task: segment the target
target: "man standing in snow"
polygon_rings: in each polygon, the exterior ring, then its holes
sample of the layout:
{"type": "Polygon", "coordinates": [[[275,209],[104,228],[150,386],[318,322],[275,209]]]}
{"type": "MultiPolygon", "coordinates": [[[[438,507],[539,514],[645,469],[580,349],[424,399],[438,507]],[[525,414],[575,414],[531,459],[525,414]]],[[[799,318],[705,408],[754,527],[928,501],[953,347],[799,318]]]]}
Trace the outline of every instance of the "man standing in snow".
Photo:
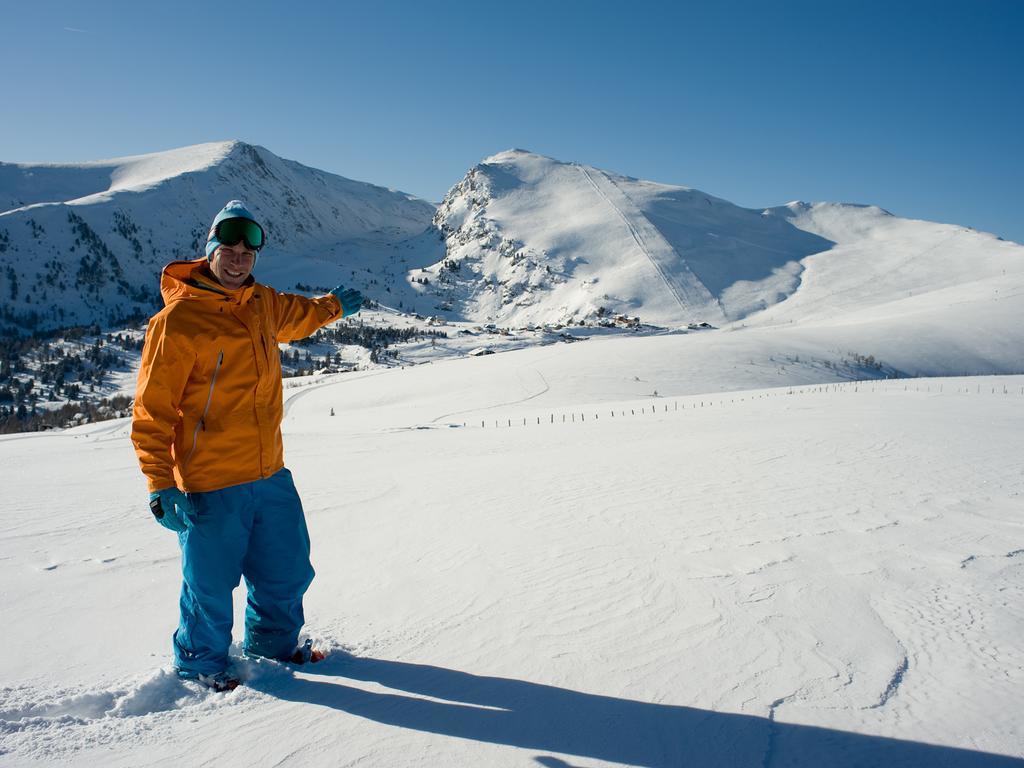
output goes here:
{"type": "Polygon", "coordinates": [[[310,544],[302,507],[289,471],[284,466],[281,424],[283,413],[282,377],[277,343],[303,338],[336,319],[359,312],[362,294],[340,286],[325,296],[312,299],[276,291],[254,281],[251,273],[265,240],[264,230],[242,202],[230,201],[216,216],[208,235],[205,258],[171,263],[163,269],[160,287],[166,306],[149,320],[134,403],[131,437],[150,491],[150,507],[158,523],[178,534],[182,555],[183,580],[180,599],[180,623],[172,639],[178,676],[199,681],[217,690],[230,690],[239,683],[228,667],[232,624],[232,592],[244,575],[248,591],[244,646],[246,654],[301,663],[322,658],[308,640],[300,647],[297,640],[304,621],[302,597],[315,575],[309,560],[310,544]]]}

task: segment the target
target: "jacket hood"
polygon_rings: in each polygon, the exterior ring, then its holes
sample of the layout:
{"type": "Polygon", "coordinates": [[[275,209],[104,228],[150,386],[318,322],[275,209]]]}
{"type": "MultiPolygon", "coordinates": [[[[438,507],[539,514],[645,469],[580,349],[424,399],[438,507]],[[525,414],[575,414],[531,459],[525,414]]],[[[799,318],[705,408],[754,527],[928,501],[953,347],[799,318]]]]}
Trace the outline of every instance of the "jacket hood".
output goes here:
{"type": "Polygon", "coordinates": [[[166,306],[181,300],[232,300],[238,303],[245,303],[252,294],[255,283],[254,277],[250,274],[241,288],[229,290],[219,283],[210,271],[207,258],[203,257],[195,260],[172,262],[164,267],[161,276],[160,291],[166,306]]]}

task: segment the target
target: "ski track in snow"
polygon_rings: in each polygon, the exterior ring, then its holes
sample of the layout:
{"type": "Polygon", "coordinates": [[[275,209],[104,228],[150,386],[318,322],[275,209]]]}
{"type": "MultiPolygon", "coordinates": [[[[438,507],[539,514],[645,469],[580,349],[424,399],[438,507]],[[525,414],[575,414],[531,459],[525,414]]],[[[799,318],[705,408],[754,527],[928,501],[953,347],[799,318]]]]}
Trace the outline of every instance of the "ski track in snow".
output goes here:
{"type": "Polygon", "coordinates": [[[640,211],[606,174],[597,172],[601,179],[600,184],[585,166],[576,165],[592,187],[624,223],[637,246],[649,261],[681,309],[684,317],[689,317],[696,313],[701,314],[709,305],[715,305],[724,314],[721,304],[703,285],[675,249],[646,218],[640,211]],[[632,221],[622,209],[623,203],[634,208],[632,221]],[[680,270],[690,279],[685,282],[675,277],[673,270],[680,270]],[[647,223],[642,235],[633,221],[647,223]],[[613,201],[612,194],[619,198],[619,202],[613,201]],[[655,254],[650,243],[660,252],[655,254]],[[676,263],[662,263],[672,260],[676,263]],[[609,192],[608,186],[615,192],[609,192]]]}
{"type": "Polygon", "coordinates": [[[528,402],[545,394],[551,389],[541,372],[537,370],[531,370],[540,381],[540,387],[531,392],[529,385],[524,381],[522,369],[516,373],[518,378],[522,384],[524,391],[529,393],[522,397],[496,403],[484,409],[479,407],[445,413],[432,419],[430,423],[434,424],[466,413],[478,413],[485,410],[492,410],[503,407],[518,405],[528,402]]]}

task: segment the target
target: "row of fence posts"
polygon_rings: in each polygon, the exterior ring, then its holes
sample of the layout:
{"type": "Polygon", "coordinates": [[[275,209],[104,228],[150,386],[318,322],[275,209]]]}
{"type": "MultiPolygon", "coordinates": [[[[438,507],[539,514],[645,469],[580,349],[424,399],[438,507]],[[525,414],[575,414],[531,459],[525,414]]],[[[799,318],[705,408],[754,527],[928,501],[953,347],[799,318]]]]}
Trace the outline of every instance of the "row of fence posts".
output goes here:
{"type": "MultiPolygon", "coordinates": [[[[863,386],[865,391],[876,392],[881,385],[884,392],[899,391],[895,388],[871,381],[865,382],[837,383],[797,389],[789,388],[784,392],[786,396],[845,391],[857,393],[863,386]]],[[[560,422],[556,418],[555,414],[550,414],[547,423],[583,423],[587,420],[586,414],[573,412],[569,414],[561,414],[560,422]]],[[[944,393],[944,384],[939,383],[933,390],[933,385],[915,385],[912,390],[910,384],[904,384],[902,391],[907,392],[944,393]]],[[[653,414],[658,412],[656,405],[641,406],[639,415],[634,407],[629,409],[629,416],[653,414]]],[[[957,387],[956,394],[982,394],[983,386],[979,384],[975,387],[957,387]]],[[[662,412],[686,410],[686,402],[680,407],[679,401],[673,401],[671,410],[668,403],[664,404],[662,412]]],[[[714,406],[714,401],[701,401],[692,403],[693,410],[714,406]]],[[[763,399],[784,393],[778,392],[764,392],[751,399],[763,399]]],[[[1001,394],[1008,395],[1013,393],[1009,387],[1003,384],[1001,394]]],[[[527,426],[531,420],[527,417],[522,417],[522,426],[527,426]]],[[[507,417],[505,427],[513,427],[513,420],[507,417]]],[[[999,387],[991,386],[991,394],[998,394],[999,387]]],[[[501,420],[494,420],[494,428],[501,428],[501,420]]],[[[600,412],[595,412],[592,421],[600,420],[600,412]]],[[[609,410],[610,418],[616,418],[616,410],[609,410]]],[[[487,420],[481,420],[480,424],[481,428],[487,428],[487,420]]],[[[627,417],[625,409],[619,411],[620,417],[627,417]]],[[[539,415],[536,419],[536,426],[544,421],[539,415]]],[[[1019,394],[1024,397],[1024,386],[1021,385],[1019,394]]],[[[732,398],[727,402],[731,404],[737,402],[737,398],[732,398]]],[[[738,402],[744,402],[749,398],[741,397],[738,402]]]]}

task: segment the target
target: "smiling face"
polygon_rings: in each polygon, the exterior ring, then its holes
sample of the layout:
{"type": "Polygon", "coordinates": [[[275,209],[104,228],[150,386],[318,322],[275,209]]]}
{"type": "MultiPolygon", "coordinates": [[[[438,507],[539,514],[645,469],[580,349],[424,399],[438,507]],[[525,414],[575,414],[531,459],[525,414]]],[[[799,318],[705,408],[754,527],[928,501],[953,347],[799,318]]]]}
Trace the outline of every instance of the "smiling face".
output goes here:
{"type": "Polygon", "coordinates": [[[210,270],[219,282],[227,289],[234,290],[241,287],[250,274],[255,262],[256,252],[248,247],[243,241],[233,246],[219,245],[210,258],[210,270]]]}

